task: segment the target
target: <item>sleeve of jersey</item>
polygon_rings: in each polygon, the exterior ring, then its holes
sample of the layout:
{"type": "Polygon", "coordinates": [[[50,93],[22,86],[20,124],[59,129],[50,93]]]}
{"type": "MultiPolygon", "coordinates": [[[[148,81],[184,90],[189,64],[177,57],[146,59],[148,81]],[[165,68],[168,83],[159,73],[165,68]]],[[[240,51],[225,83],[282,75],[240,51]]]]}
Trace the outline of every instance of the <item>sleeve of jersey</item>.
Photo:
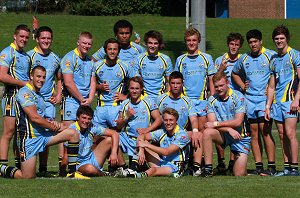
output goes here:
{"type": "Polygon", "coordinates": [[[150,132],[151,140],[158,142],[162,136],[163,134],[164,136],[164,131],[161,129],[157,130],[152,132],[150,132]]]}
{"type": "Polygon", "coordinates": [[[72,60],[72,56],[69,54],[68,54],[62,59],[61,64],[62,74],[73,74],[74,68],[74,61],[72,60]]]}
{"type": "Polygon", "coordinates": [[[246,107],[244,95],[239,92],[238,93],[234,99],[236,100],[235,103],[236,103],[235,108],[235,112],[238,113],[245,113],[246,111],[246,107]]]}
{"type": "Polygon", "coordinates": [[[174,144],[180,148],[182,149],[183,148],[187,145],[190,141],[187,134],[184,132],[179,132],[181,133],[177,135],[176,138],[176,139],[171,143],[174,144]]]}
{"type": "Polygon", "coordinates": [[[104,48],[102,47],[91,56],[98,61],[104,59],[106,54],[105,55],[104,48]]]}
{"type": "Polygon", "coordinates": [[[215,113],[213,108],[212,101],[214,98],[214,96],[210,96],[207,103],[207,114],[211,113],[215,113]]]}
{"type": "Polygon", "coordinates": [[[157,103],[153,100],[150,99],[150,97],[148,101],[147,99],[147,103],[148,103],[150,107],[150,111],[152,111],[158,109],[157,103]]]}
{"type": "Polygon", "coordinates": [[[167,58],[167,63],[166,76],[170,76],[171,72],[172,74],[173,68],[173,67],[171,59],[168,57],[167,58]]]}
{"type": "Polygon", "coordinates": [[[189,113],[189,117],[193,116],[197,116],[197,112],[195,108],[194,103],[193,104],[192,100],[189,99],[188,102],[189,113]]]}
{"type": "Polygon", "coordinates": [[[0,66],[3,66],[9,68],[10,65],[12,61],[13,60],[12,55],[9,50],[5,49],[0,53],[0,66]]]}
{"type": "Polygon", "coordinates": [[[237,73],[235,74],[240,74],[241,72],[240,73],[242,66],[242,60],[243,59],[239,58],[234,65],[233,68],[232,72],[237,73]]]}
{"type": "Polygon", "coordinates": [[[132,68],[132,72],[133,76],[140,76],[140,72],[139,74],[140,70],[139,64],[139,60],[138,55],[134,60],[134,64],[132,68]]]}
{"type": "Polygon", "coordinates": [[[174,71],[179,71],[179,64],[180,58],[179,56],[176,60],[174,67],[174,71]]]}
{"type": "Polygon", "coordinates": [[[211,56],[210,55],[207,57],[209,62],[208,69],[208,76],[215,74],[217,72],[217,68],[215,66],[211,56]]]}
{"type": "Polygon", "coordinates": [[[96,125],[93,124],[92,128],[91,126],[91,132],[96,135],[98,136],[102,136],[105,135],[105,128],[98,124],[96,125]]]}
{"type": "MultiPolygon", "coordinates": [[[[300,67],[300,52],[298,51],[297,51],[294,53],[293,62],[297,69],[299,69],[300,67]]],[[[299,76],[298,78],[300,78],[299,76]]]]}
{"type": "Polygon", "coordinates": [[[21,89],[17,95],[17,100],[23,109],[24,108],[30,106],[35,105],[34,101],[34,97],[30,91],[26,89],[21,89]]]}
{"type": "Polygon", "coordinates": [[[91,67],[91,71],[92,71],[91,75],[94,76],[96,75],[95,63],[92,61],[91,62],[92,66],[91,67]]]}

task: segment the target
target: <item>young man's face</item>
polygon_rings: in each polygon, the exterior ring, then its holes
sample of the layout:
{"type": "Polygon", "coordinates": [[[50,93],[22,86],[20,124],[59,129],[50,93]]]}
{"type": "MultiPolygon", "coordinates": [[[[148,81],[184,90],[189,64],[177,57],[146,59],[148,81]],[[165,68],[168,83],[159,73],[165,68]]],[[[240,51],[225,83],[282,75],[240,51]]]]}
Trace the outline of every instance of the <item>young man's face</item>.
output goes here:
{"type": "Polygon", "coordinates": [[[196,34],[186,37],[185,41],[186,45],[187,48],[189,52],[194,52],[198,50],[199,39],[197,35],[196,34]]]}
{"type": "Polygon", "coordinates": [[[221,98],[224,97],[222,98],[226,97],[228,91],[229,81],[224,78],[221,78],[219,81],[215,82],[214,81],[214,85],[216,93],[218,93],[221,98]]]}
{"type": "Polygon", "coordinates": [[[180,94],[182,91],[183,84],[183,80],[180,78],[172,78],[170,81],[169,86],[170,84],[170,92],[173,94],[180,94]]]}
{"type": "Polygon", "coordinates": [[[233,55],[237,55],[239,52],[240,46],[241,48],[240,41],[241,40],[232,40],[234,41],[230,41],[228,45],[229,51],[230,54],[233,55]]]}
{"type": "Polygon", "coordinates": [[[40,69],[36,69],[33,74],[30,75],[30,78],[32,82],[34,87],[39,90],[41,89],[45,82],[46,76],[46,71],[44,71],[40,69]]]}
{"type": "Polygon", "coordinates": [[[77,116],[77,120],[79,127],[80,125],[80,129],[84,130],[88,128],[90,125],[92,118],[93,117],[85,114],[81,114],[78,118],[77,116]]]}
{"type": "Polygon", "coordinates": [[[142,90],[142,89],[139,83],[132,81],[131,80],[129,86],[129,90],[130,98],[133,99],[137,99],[141,96],[142,90]]]}
{"type": "Polygon", "coordinates": [[[130,28],[119,28],[117,33],[116,35],[117,39],[120,43],[122,45],[130,43],[131,34],[130,32],[130,28]]]}
{"type": "Polygon", "coordinates": [[[163,115],[163,120],[165,127],[167,131],[168,132],[172,132],[175,128],[177,124],[177,121],[175,117],[174,116],[167,113],[166,113],[164,114],[163,115]]]}
{"type": "Polygon", "coordinates": [[[274,37],[274,42],[276,46],[277,49],[281,50],[288,46],[288,43],[285,35],[283,34],[281,34],[274,37]]]}
{"type": "Polygon", "coordinates": [[[41,31],[39,38],[36,38],[36,42],[38,43],[38,47],[42,50],[49,50],[52,42],[52,35],[51,33],[47,31],[43,31],[42,33],[41,31]]]}
{"type": "Polygon", "coordinates": [[[262,47],[262,40],[256,39],[257,38],[252,38],[248,40],[248,44],[250,49],[252,53],[256,54],[259,53],[262,47]]]}
{"type": "Polygon", "coordinates": [[[118,43],[108,43],[106,50],[106,55],[109,60],[116,60],[118,56],[119,52],[119,47],[118,43]]]}
{"type": "Polygon", "coordinates": [[[78,47],[77,48],[81,55],[83,55],[83,56],[87,54],[91,48],[92,46],[92,41],[93,43],[92,39],[88,38],[84,36],[80,36],[80,38],[79,38],[77,43],[78,47]]]}
{"type": "Polygon", "coordinates": [[[30,32],[28,32],[24,30],[20,30],[18,34],[14,35],[14,41],[18,50],[22,50],[26,45],[30,35],[30,32]]]}
{"type": "Polygon", "coordinates": [[[159,43],[157,39],[155,38],[153,38],[149,37],[147,43],[148,53],[152,55],[156,55],[158,53],[159,47],[159,43]]]}

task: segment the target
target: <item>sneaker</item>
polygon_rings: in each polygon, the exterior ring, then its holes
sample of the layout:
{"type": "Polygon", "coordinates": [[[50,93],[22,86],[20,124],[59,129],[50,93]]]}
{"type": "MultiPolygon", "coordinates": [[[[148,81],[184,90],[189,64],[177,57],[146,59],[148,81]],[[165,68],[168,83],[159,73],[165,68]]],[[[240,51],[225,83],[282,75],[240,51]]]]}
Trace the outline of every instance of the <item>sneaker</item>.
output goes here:
{"type": "Polygon", "coordinates": [[[273,176],[277,173],[276,168],[267,168],[269,169],[265,171],[265,173],[271,176],[273,176]]]}
{"type": "Polygon", "coordinates": [[[290,173],[290,176],[300,176],[299,171],[295,169],[292,169],[290,173]]]}
{"type": "Polygon", "coordinates": [[[217,167],[213,169],[213,175],[226,175],[226,173],[227,169],[226,169],[225,165],[221,165],[219,163],[217,167]]]}
{"type": "Polygon", "coordinates": [[[129,176],[130,174],[132,175],[138,172],[136,171],[135,171],[129,168],[125,169],[124,169],[121,167],[119,167],[116,171],[114,175],[114,177],[117,177],[121,178],[129,176]]]}
{"type": "Polygon", "coordinates": [[[193,171],[192,170],[192,174],[194,177],[198,177],[201,176],[202,172],[201,168],[197,169],[199,170],[193,171]]]}
{"type": "Polygon", "coordinates": [[[202,170],[201,177],[203,177],[208,178],[213,176],[213,173],[206,170],[204,170],[203,172],[202,170]]]}
{"type": "Polygon", "coordinates": [[[78,172],[75,172],[67,174],[66,178],[67,176],[67,178],[80,179],[89,179],[91,178],[83,175],[81,174],[83,173],[78,172]]]}
{"type": "Polygon", "coordinates": [[[265,171],[262,169],[256,169],[247,174],[250,175],[255,175],[264,176],[268,176],[269,174],[265,171]]]}
{"type": "Polygon", "coordinates": [[[36,176],[39,177],[44,177],[48,178],[57,177],[58,175],[47,171],[44,171],[36,173],[36,176]]]}
{"type": "Polygon", "coordinates": [[[291,175],[291,171],[287,170],[289,169],[285,169],[281,172],[277,172],[274,176],[276,177],[283,176],[290,176],[291,175]]]}

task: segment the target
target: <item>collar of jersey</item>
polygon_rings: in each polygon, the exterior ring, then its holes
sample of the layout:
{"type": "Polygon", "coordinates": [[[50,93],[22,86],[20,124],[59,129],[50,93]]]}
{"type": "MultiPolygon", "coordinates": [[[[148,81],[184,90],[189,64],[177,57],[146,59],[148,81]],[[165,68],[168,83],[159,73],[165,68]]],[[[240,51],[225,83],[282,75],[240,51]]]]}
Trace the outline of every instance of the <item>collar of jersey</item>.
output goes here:
{"type": "Polygon", "coordinates": [[[11,43],[10,46],[16,50],[16,45],[13,43],[11,43]]]}
{"type": "Polygon", "coordinates": [[[192,55],[187,52],[186,51],[186,55],[191,56],[200,55],[201,53],[201,52],[198,48],[197,53],[197,54],[192,55]]]}
{"type": "Polygon", "coordinates": [[[291,51],[292,48],[290,46],[287,48],[287,52],[291,51]]]}
{"type": "MultiPolygon", "coordinates": [[[[184,96],[184,94],[182,92],[180,95],[180,98],[184,96]]],[[[170,94],[170,90],[169,92],[168,90],[167,95],[171,97],[170,94]]]]}
{"type": "MultiPolygon", "coordinates": [[[[229,54],[227,53],[229,52],[225,53],[225,58],[228,59],[229,59],[229,54]]],[[[241,54],[238,54],[238,60],[240,58],[241,54]]]]}
{"type": "Polygon", "coordinates": [[[28,83],[25,85],[31,90],[33,90],[33,87],[28,83]]]}
{"type": "Polygon", "coordinates": [[[230,97],[233,93],[233,90],[230,88],[229,87],[228,94],[230,97]]]}
{"type": "Polygon", "coordinates": [[[78,121],[75,122],[76,130],[80,131],[80,127],[78,123],[78,121]]]}
{"type": "MultiPolygon", "coordinates": [[[[103,60],[106,65],[108,65],[106,59],[103,60]]],[[[120,59],[118,57],[116,64],[119,63],[120,59]]]]}
{"type": "Polygon", "coordinates": [[[261,53],[263,53],[267,50],[265,49],[267,48],[263,47],[262,46],[261,53]]]}
{"type": "MultiPolygon", "coordinates": [[[[156,56],[155,54],[155,57],[157,57],[161,55],[159,51],[156,56]]],[[[150,53],[146,52],[146,56],[149,56],[149,54],[150,53]]]]}
{"type": "Polygon", "coordinates": [[[79,52],[77,48],[76,49],[75,47],[74,52],[77,56],[80,56],[79,52]]]}
{"type": "Polygon", "coordinates": [[[179,133],[180,129],[178,125],[177,124],[174,130],[174,134],[179,133]]]}
{"type": "MultiPolygon", "coordinates": [[[[145,98],[145,96],[141,94],[140,99],[141,100],[145,98]]],[[[131,102],[131,99],[130,100],[131,102]]],[[[139,103],[139,102],[138,101],[138,103],[139,103]]]]}

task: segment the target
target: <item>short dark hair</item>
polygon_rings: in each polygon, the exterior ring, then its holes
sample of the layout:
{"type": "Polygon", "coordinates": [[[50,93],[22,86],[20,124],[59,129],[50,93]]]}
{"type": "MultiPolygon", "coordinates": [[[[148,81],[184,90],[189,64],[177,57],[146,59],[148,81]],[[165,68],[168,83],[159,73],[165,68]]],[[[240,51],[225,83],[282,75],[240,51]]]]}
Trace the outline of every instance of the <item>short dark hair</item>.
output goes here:
{"type": "Polygon", "coordinates": [[[33,75],[34,73],[37,69],[42,71],[46,72],[46,71],[45,67],[41,65],[36,65],[38,66],[34,66],[31,70],[30,74],[33,75]]]}
{"type": "Polygon", "coordinates": [[[183,76],[181,72],[177,71],[173,71],[170,75],[169,77],[169,81],[171,81],[171,79],[176,79],[181,78],[179,79],[183,80],[183,76]]]}
{"type": "Polygon", "coordinates": [[[114,38],[111,38],[107,39],[104,43],[103,47],[106,54],[107,47],[109,43],[117,43],[118,45],[118,50],[120,53],[120,44],[118,40],[114,38]]]}
{"type": "Polygon", "coordinates": [[[51,34],[51,38],[53,38],[53,32],[51,28],[47,26],[42,26],[38,28],[36,34],[36,38],[39,38],[42,31],[43,32],[50,32],[51,34]]]}
{"type": "Polygon", "coordinates": [[[15,29],[14,34],[16,35],[22,30],[23,30],[30,33],[30,30],[28,26],[24,24],[22,24],[18,25],[15,29]]]}
{"type": "Polygon", "coordinates": [[[121,20],[117,21],[114,25],[114,34],[117,35],[119,29],[122,28],[129,28],[130,32],[131,35],[133,30],[133,25],[128,21],[124,19],[121,20]]]}
{"type": "Polygon", "coordinates": [[[175,109],[171,108],[168,107],[166,108],[162,111],[162,116],[164,116],[164,114],[168,114],[174,116],[176,119],[177,121],[179,117],[179,114],[178,113],[175,109]]]}
{"type": "Polygon", "coordinates": [[[287,42],[289,42],[290,38],[290,33],[288,29],[285,25],[282,25],[284,24],[278,26],[273,30],[272,35],[273,42],[275,37],[276,36],[281,34],[285,35],[287,42]]]}
{"type": "Polygon", "coordinates": [[[256,29],[251,29],[253,30],[249,30],[246,34],[246,38],[248,43],[250,39],[253,38],[257,39],[261,41],[262,39],[262,35],[261,31],[260,31],[256,29]]]}
{"type": "Polygon", "coordinates": [[[139,84],[142,90],[144,87],[143,79],[139,76],[134,76],[136,77],[133,77],[128,80],[128,85],[127,83],[128,89],[131,81],[138,83],[139,83],[139,84]]]}
{"type": "Polygon", "coordinates": [[[243,36],[239,33],[235,33],[231,32],[227,37],[227,45],[232,41],[236,40],[240,40],[240,46],[242,47],[244,40],[243,36]]]}
{"type": "Polygon", "coordinates": [[[144,36],[144,42],[147,43],[148,43],[148,40],[149,38],[153,38],[157,39],[157,40],[160,46],[161,45],[163,44],[163,37],[161,33],[155,30],[149,30],[151,31],[146,32],[144,36]]]}
{"type": "Polygon", "coordinates": [[[76,113],[76,117],[78,117],[79,119],[80,115],[84,114],[92,117],[93,117],[94,113],[93,109],[89,106],[84,105],[80,105],[76,113]]]}

